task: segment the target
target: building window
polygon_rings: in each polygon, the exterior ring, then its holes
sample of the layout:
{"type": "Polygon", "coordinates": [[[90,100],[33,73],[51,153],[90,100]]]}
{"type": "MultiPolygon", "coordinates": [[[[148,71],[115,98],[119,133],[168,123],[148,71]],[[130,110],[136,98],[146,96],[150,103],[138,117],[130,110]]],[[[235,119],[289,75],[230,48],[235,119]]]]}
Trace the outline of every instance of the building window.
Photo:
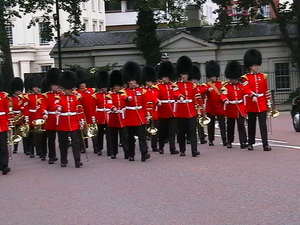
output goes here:
{"type": "Polygon", "coordinates": [[[50,41],[52,40],[51,37],[44,37],[48,34],[46,33],[52,32],[48,29],[52,29],[50,28],[48,23],[41,23],[43,22],[39,23],[39,31],[40,41],[40,45],[49,45],[50,41]]]}
{"type": "Polygon", "coordinates": [[[96,32],[98,27],[97,21],[93,21],[93,31],[96,32]]]}
{"type": "Polygon", "coordinates": [[[105,1],[105,11],[121,11],[121,1],[119,0],[112,0],[108,1],[105,1]]]}
{"type": "Polygon", "coordinates": [[[84,19],[83,21],[84,31],[88,31],[89,27],[89,20],[88,19],[84,19]]]}
{"type": "Polygon", "coordinates": [[[13,43],[13,35],[12,26],[10,23],[8,26],[7,24],[5,28],[9,42],[10,45],[14,44],[13,43]]]}
{"type": "Polygon", "coordinates": [[[45,65],[41,66],[41,72],[47,72],[53,67],[50,65],[45,65]]]}
{"type": "Polygon", "coordinates": [[[276,63],[275,66],[275,74],[276,90],[279,91],[286,91],[290,90],[290,86],[289,67],[289,63],[276,63]]]}

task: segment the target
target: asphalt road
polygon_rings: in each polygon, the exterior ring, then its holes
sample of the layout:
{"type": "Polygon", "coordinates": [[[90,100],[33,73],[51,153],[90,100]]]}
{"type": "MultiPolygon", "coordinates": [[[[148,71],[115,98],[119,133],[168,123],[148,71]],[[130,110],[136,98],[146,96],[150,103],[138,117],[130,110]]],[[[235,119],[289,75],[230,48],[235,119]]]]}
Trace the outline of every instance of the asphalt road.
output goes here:
{"type": "Polygon", "coordinates": [[[236,146],[230,151],[219,145],[210,148],[206,145],[199,145],[201,156],[193,159],[189,151],[186,157],[172,156],[168,154],[160,155],[154,152],[150,161],[143,163],[138,160],[131,163],[123,159],[120,154],[116,160],[111,160],[104,156],[100,157],[93,154],[91,148],[88,153],[89,162],[83,157],[84,166],[80,169],[74,168],[72,159],[67,168],[60,168],[59,163],[55,165],[50,165],[37,159],[30,159],[21,153],[14,155],[11,165],[13,171],[7,176],[0,175],[0,225],[7,225],[300,225],[300,148],[299,133],[294,133],[288,113],[283,113],[280,118],[274,120],[272,126],[271,145],[276,145],[271,152],[263,152],[260,144],[256,145],[256,150],[252,152],[241,150],[236,146]]]}

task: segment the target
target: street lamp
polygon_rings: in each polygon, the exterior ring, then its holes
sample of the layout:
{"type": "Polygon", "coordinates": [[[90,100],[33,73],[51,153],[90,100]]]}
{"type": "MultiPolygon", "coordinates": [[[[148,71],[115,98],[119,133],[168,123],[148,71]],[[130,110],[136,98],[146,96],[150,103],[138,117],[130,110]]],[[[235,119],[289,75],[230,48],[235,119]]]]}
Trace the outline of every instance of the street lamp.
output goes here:
{"type": "Polygon", "coordinates": [[[62,58],[61,43],[61,39],[60,26],[60,22],[59,5],[59,0],[56,0],[55,4],[56,6],[56,14],[54,16],[54,20],[56,24],[54,25],[56,25],[57,35],[57,40],[58,56],[58,66],[61,71],[62,69],[62,58]]]}

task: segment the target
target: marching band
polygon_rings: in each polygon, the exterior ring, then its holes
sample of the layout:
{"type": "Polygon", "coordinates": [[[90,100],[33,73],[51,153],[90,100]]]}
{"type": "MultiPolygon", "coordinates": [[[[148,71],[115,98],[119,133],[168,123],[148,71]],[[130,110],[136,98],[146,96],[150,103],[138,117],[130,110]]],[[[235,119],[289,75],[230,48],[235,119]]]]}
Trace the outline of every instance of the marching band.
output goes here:
{"type": "Polygon", "coordinates": [[[39,156],[42,161],[48,160],[48,164],[53,164],[58,160],[56,148],[56,136],[58,136],[61,167],[68,167],[68,148],[72,148],[76,168],[82,168],[81,153],[85,153],[88,146],[88,138],[92,140],[94,153],[101,156],[104,150],[111,159],[117,159],[119,146],[123,148],[125,160],[135,161],[135,145],[138,140],[142,163],[150,158],[149,148],[147,140],[150,140],[150,145],[152,152],[165,153],[165,145],[169,142],[169,150],[172,155],[180,154],[183,158],[186,154],[186,145],[190,144],[193,158],[200,155],[197,138],[201,144],[207,144],[205,130],[207,128],[208,146],[214,146],[215,136],[215,122],[218,121],[223,146],[231,148],[234,141],[235,122],[237,123],[240,147],[252,151],[255,143],[257,117],[259,123],[264,151],[271,151],[268,141],[267,116],[273,109],[268,83],[267,75],[260,72],[260,68],[262,61],[261,53],[255,49],[249,49],[244,56],[244,64],[248,73],[243,75],[243,69],[240,63],[236,61],[230,61],[227,65],[225,71],[226,82],[219,81],[220,67],[216,61],[210,61],[206,63],[206,83],[199,83],[201,76],[200,70],[194,65],[189,57],[183,56],[179,58],[175,68],[170,61],[164,60],[155,68],[147,65],[142,68],[136,63],[131,61],[127,62],[121,70],[115,70],[110,73],[103,71],[95,72],[95,85],[97,89],[89,87],[91,79],[90,74],[79,69],[61,71],[55,68],[49,70],[43,83],[33,75],[23,82],[20,78],[14,78],[10,85],[10,94],[0,91],[0,169],[4,175],[10,172],[9,163],[10,151],[17,154],[19,141],[23,140],[24,153],[31,158],[39,156]],[[47,89],[45,93],[41,93],[42,88],[47,89]],[[245,124],[247,120],[248,126],[248,133],[245,124]],[[26,93],[22,93],[25,85],[26,93]],[[178,141],[178,149],[175,148],[178,141]]]}

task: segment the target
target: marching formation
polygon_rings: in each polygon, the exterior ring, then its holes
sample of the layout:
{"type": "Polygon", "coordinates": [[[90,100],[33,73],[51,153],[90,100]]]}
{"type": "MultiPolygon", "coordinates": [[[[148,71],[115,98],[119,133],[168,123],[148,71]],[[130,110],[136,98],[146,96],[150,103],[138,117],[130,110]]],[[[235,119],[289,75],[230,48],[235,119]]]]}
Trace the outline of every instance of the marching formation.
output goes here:
{"type": "Polygon", "coordinates": [[[68,161],[68,148],[72,148],[76,168],[82,167],[81,153],[85,153],[88,146],[88,139],[91,137],[94,153],[101,156],[105,148],[108,157],[116,159],[120,145],[124,152],[124,158],[130,161],[135,161],[135,147],[138,140],[141,156],[141,161],[144,162],[150,158],[149,149],[164,155],[166,143],[169,143],[169,152],[173,155],[178,154],[182,157],[186,155],[186,145],[190,144],[193,158],[201,154],[198,149],[198,137],[201,144],[207,144],[204,128],[207,128],[209,146],[214,146],[215,134],[215,124],[218,120],[222,142],[225,147],[232,148],[235,132],[235,123],[237,123],[240,147],[252,151],[255,143],[256,121],[258,117],[264,151],[271,151],[268,141],[267,120],[268,112],[275,113],[272,106],[267,76],[259,71],[262,60],[261,53],[253,48],[245,52],[244,63],[248,73],[243,76],[243,69],[239,62],[231,61],[226,65],[225,74],[228,81],[224,82],[220,81],[220,67],[216,61],[210,61],[206,63],[207,83],[200,83],[201,75],[199,68],[194,65],[189,57],[183,56],[179,58],[175,68],[170,61],[164,60],[155,68],[148,66],[140,67],[136,62],[127,62],[121,70],[115,70],[110,73],[103,71],[95,73],[96,89],[90,87],[90,74],[79,69],[75,70],[61,71],[54,68],[49,71],[45,79],[41,82],[34,76],[27,77],[24,82],[19,78],[14,78],[11,84],[10,93],[0,92],[0,168],[3,174],[10,172],[9,163],[10,150],[17,154],[19,142],[23,142],[24,153],[31,158],[40,157],[42,161],[48,160],[48,164],[53,164],[58,160],[56,148],[56,137],[58,137],[61,167],[67,167],[68,161]],[[248,133],[245,126],[246,119],[248,123],[248,133]],[[22,93],[24,85],[27,93],[22,93]],[[179,151],[175,148],[178,141],[179,151]],[[148,148],[148,139],[150,143],[148,148]]]}

